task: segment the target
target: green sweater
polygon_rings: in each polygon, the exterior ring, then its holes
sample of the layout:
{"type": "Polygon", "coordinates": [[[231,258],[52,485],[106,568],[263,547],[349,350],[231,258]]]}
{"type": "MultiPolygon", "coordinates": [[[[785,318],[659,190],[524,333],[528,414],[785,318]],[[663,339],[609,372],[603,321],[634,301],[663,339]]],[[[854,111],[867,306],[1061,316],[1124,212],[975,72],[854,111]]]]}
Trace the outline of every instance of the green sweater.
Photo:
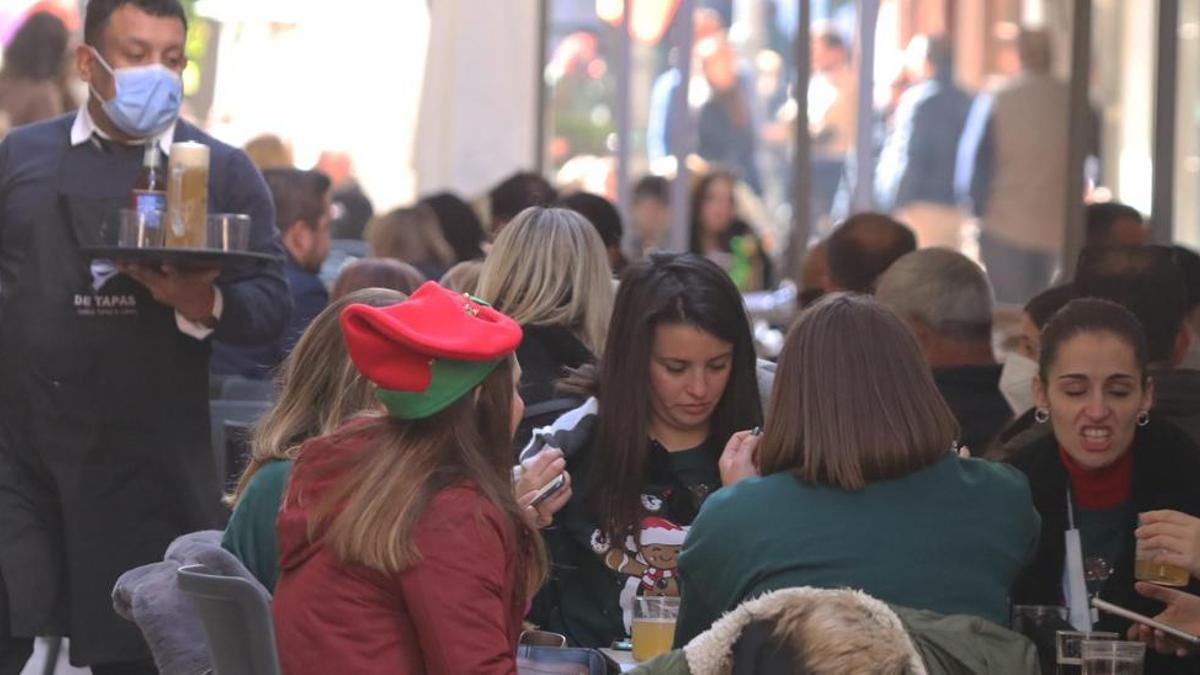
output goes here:
{"type": "Polygon", "coordinates": [[[801,586],[858,588],[885,602],[947,614],[970,614],[1001,624],[1007,621],[1009,589],[1018,573],[1036,552],[1040,523],[1025,477],[1010,466],[950,455],[903,478],[874,483],[856,492],[798,481],[790,472],[746,480],[713,494],[704,505],[687,538],[679,562],[682,602],[675,643],[680,647],[742,601],[771,590],[801,586]]]}
{"type": "Polygon", "coordinates": [[[292,465],[291,461],[279,460],[266,463],[256,472],[243,492],[234,510],[223,536],[222,546],[237,557],[258,580],[273,594],[279,574],[279,559],[276,520],[292,465]]]}

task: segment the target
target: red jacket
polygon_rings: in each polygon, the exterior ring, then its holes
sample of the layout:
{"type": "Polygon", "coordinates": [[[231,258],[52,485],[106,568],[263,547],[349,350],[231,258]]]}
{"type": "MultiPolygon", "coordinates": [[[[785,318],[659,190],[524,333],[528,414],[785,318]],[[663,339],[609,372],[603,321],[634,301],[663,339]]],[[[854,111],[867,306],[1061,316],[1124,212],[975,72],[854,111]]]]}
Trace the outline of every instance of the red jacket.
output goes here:
{"type": "Polygon", "coordinates": [[[515,674],[515,652],[524,613],[524,598],[517,598],[516,550],[511,529],[502,513],[468,482],[438,492],[420,519],[415,537],[421,560],[403,573],[387,574],[358,565],[343,565],[320,543],[321,531],[311,543],[306,535],[307,515],[305,507],[314,504],[339,476],[324,473],[351,454],[362,450],[371,437],[367,431],[334,443],[322,438],[307,442],[294,467],[278,521],[281,574],[272,605],[281,664],[286,675],[343,673],[438,674],[515,674]]]}

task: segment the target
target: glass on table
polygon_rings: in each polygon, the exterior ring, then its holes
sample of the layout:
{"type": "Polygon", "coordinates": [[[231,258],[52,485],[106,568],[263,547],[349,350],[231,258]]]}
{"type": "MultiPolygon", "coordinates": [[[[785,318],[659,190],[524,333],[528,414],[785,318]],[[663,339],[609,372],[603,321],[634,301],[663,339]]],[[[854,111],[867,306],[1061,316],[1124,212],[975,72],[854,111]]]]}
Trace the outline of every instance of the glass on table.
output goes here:
{"type": "Polygon", "coordinates": [[[675,627],[679,609],[679,597],[634,597],[633,602],[633,614],[631,630],[632,653],[635,660],[642,661],[651,659],[671,650],[674,642],[675,627]]]}
{"type": "Polygon", "coordinates": [[[1146,647],[1144,643],[1114,640],[1097,640],[1089,638],[1081,643],[1082,661],[1082,675],[1142,675],[1146,647]]]}
{"type": "Polygon", "coordinates": [[[1104,632],[1056,631],[1056,672],[1060,675],[1076,675],[1082,672],[1082,643],[1087,640],[1098,641],[1117,641],[1120,637],[1117,633],[1104,632]]]}

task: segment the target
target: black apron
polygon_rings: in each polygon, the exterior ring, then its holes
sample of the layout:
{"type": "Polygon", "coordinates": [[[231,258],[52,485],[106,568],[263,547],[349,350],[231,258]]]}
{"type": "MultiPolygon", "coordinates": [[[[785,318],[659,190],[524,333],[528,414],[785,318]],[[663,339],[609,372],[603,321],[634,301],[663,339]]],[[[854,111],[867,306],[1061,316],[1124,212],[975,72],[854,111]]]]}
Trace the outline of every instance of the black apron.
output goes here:
{"type": "Polygon", "coordinates": [[[221,519],[218,483],[210,445],[207,396],[209,344],[179,332],[173,309],[155,302],[144,287],[81,254],[79,244],[111,242],[116,230],[118,209],[126,206],[141,163],[142,149],[116,145],[102,149],[95,141],[65,149],[51,199],[41,206],[16,286],[8,295],[0,328],[0,564],[8,594],[12,635],[65,634],[71,637],[71,661],[82,665],[149,658],[149,652],[137,627],[112,611],[111,590],[118,576],[134,567],[161,560],[168,544],[181,533],[217,527],[221,519]]]}

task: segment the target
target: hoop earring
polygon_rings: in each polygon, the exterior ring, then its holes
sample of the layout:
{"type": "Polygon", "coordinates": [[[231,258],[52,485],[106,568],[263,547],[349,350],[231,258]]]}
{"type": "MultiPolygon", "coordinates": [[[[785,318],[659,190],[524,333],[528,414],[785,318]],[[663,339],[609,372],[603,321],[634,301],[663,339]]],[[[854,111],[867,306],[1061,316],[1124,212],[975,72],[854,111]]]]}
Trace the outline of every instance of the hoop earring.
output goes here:
{"type": "Polygon", "coordinates": [[[1137,426],[1144,427],[1148,425],[1150,421],[1150,415],[1148,411],[1144,410],[1138,413],[1136,420],[1137,426]]]}
{"type": "Polygon", "coordinates": [[[1035,412],[1034,418],[1037,423],[1042,424],[1048,422],[1050,418],[1050,412],[1046,409],[1038,408],[1035,412]]]}

